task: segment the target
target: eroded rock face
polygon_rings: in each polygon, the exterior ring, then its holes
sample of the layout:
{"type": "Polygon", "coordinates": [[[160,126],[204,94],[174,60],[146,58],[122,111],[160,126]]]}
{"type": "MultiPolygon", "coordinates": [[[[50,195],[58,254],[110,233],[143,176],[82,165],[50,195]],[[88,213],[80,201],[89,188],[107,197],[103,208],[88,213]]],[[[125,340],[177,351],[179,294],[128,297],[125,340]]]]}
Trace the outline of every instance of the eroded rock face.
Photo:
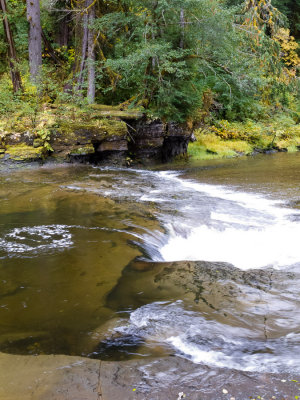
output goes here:
{"type": "Polygon", "coordinates": [[[34,161],[41,160],[45,155],[45,150],[42,145],[35,142],[35,136],[29,131],[19,133],[0,133],[0,159],[14,161],[34,161]]]}
{"type": "Polygon", "coordinates": [[[151,159],[166,162],[172,160],[175,156],[187,154],[187,148],[192,136],[192,131],[185,125],[177,124],[172,122],[168,123],[164,123],[159,120],[148,120],[143,118],[136,121],[134,120],[130,121],[128,127],[130,138],[129,145],[129,149],[139,160],[146,162],[151,159]]]}
{"type": "Polygon", "coordinates": [[[94,160],[99,156],[99,159],[104,158],[105,152],[111,152],[122,153],[127,151],[127,128],[125,123],[121,121],[107,119],[103,119],[91,124],[77,124],[65,122],[60,123],[60,126],[52,134],[50,143],[54,151],[53,156],[65,160],[81,160],[85,161],[94,160]]]}
{"type": "Polygon", "coordinates": [[[31,161],[44,159],[49,156],[59,161],[73,161],[97,163],[102,162],[109,162],[127,165],[134,161],[144,164],[152,162],[166,162],[171,160],[176,156],[186,154],[189,141],[192,137],[192,132],[184,125],[172,123],[164,123],[159,120],[148,120],[139,114],[123,112],[119,115],[111,117],[102,115],[89,121],[79,122],[64,120],[57,120],[53,126],[48,128],[49,136],[46,143],[44,139],[28,131],[21,133],[6,133],[0,135],[0,158],[4,160],[9,159],[15,161],[31,161]]]}

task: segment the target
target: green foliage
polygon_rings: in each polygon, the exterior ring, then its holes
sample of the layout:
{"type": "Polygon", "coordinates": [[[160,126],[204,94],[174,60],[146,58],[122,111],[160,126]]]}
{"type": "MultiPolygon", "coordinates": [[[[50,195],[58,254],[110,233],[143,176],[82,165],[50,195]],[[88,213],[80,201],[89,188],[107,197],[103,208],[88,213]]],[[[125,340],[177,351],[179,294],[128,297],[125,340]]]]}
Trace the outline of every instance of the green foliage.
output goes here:
{"type": "Polygon", "coordinates": [[[4,74],[0,80],[0,113],[8,113],[14,111],[15,111],[15,107],[14,100],[16,100],[13,95],[12,86],[10,78],[7,74],[4,74]]]}
{"type": "Polygon", "coordinates": [[[189,145],[189,156],[195,159],[208,159],[215,158],[234,157],[243,154],[247,155],[253,152],[258,151],[262,152],[274,149],[278,150],[291,152],[298,151],[300,144],[300,125],[296,123],[292,117],[284,113],[279,113],[260,122],[255,122],[252,120],[248,120],[241,122],[230,122],[226,120],[219,120],[215,121],[214,125],[206,126],[196,131],[195,134],[197,141],[189,145]]]}
{"type": "Polygon", "coordinates": [[[113,52],[103,67],[114,70],[118,78],[110,88],[120,102],[133,95],[135,102],[141,102],[147,106],[153,114],[161,117],[182,120],[191,117],[201,105],[204,90],[211,88],[215,94],[216,99],[221,105],[222,113],[228,117],[244,114],[248,116],[257,112],[257,106],[251,107],[253,96],[258,95],[258,59],[247,53],[246,36],[234,27],[234,15],[218,1],[190,0],[183,3],[177,0],[169,2],[158,0],[154,8],[151,1],[127,0],[125,4],[127,12],[118,13],[118,19],[114,13],[108,14],[97,20],[95,26],[103,31],[110,41],[115,43],[113,52]],[[183,11],[184,17],[183,26],[180,22],[180,15],[183,11]],[[245,75],[245,69],[251,73],[245,75]]]}
{"type": "MultiPolygon", "coordinates": [[[[96,52],[96,96],[97,102],[115,105],[122,103],[125,107],[144,106],[149,116],[159,117],[164,120],[191,121],[203,118],[212,121],[223,118],[229,121],[259,120],[267,117],[275,111],[286,110],[297,119],[299,115],[296,102],[299,91],[297,44],[290,37],[287,29],[280,25],[284,19],[280,13],[274,10],[271,3],[264,5],[264,0],[253,2],[238,0],[151,0],[112,0],[108,2],[96,0],[96,19],[91,27],[96,35],[94,41],[96,52]],[[210,104],[205,104],[205,94],[210,93],[210,104]]],[[[8,15],[16,45],[24,89],[24,93],[13,96],[9,76],[9,66],[6,55],[7,50],[2,24],[0,24],[0,113],[19,112],[30,116],[32,127],[36,125],[36,116],[43,104],[71,103],[82,107],[86,107],[87,77],[86,62],[79,88],[76,82],[80,73],[82,34],[82,17],[85,11],[78,11],[83,1],[43,0],[41,4],[43,30],[60,60],[57,64],[48,51],[43,51],[43,71],[37,88],[30,84],[28,68],[28,24],[26,20],[26,3],[15,0],[7,0],[8,15]],[[60,46],[61,25],[69,14],[73,17],[68,19],[68,45],[60,46]]],[[[296,30],[300,0],[273,0],[273,4],[286,14],[296,30]]]]}
{"type": "Polygon", "coordinates": [[[42,147],[48,152],[53,152],[53,149],[50,144],[51,134],[49,127],[43,127],[39,129],[37,129],[36,134],[40,141],[38,141],[38,144],[43,146],[42,147]]]}

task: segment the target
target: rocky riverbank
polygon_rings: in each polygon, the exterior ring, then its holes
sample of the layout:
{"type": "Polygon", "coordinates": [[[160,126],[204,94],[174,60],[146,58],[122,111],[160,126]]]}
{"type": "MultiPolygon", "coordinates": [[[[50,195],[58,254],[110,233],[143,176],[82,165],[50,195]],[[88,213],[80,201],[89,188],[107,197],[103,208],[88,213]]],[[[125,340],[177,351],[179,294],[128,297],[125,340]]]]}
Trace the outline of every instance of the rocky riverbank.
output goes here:
{"type": "Polygon", "coordinates": [[[300,124],[288,116],[278,115],[260,122],[251,121],[233,122],[222,120],[207,124],[188,123],[184,124],[165,122],[147,117],[143,109],[124,109],[120,106],[93,105],[81,108],[64,105],[56,106],[48,104],[37,112],[25,114],[14,114],[0,120],[0,161],[11,162],[53,161],[58,162],[70,162],[101,163],[123,165],[145,165],[171,161],[178,156],[185,156],[200,160],[237,157],[243,155],[253,155],[261,153],[294,152],[300,150],[300,124]]]}
{"type": "Polygon", "coordinates": [[[150,359],[121,362],[108,362],[76,357],[59,355],[51,356],[25,356],[9,355],[0,353],[0,399],[5,400],[170,400],[176,400],[185,398],[191,400],[230,400],[263,399],[268,400],[279,399],[290,400],[295,399],[299,391],[297,377],[292,374],[264,374],[244,372],[228,369],[217,368],[213,369],[204,365],[197,365],[187,360],[177,357],[168,357],[161,359],[150,359]]]}
{"type": "Polygon", "coordinates": [[[5,161],[36,161],[51,160],[61,162],[70,162],[74,161],[99,163],[104,162],[129,165],[133,162],[143,164],[151,162],[159,162],[172,160],[175,156],[186,154],[189,141],[192,136],[192,132],[187,126],[173,123],[165,123],[157,119],[153,120],[147,119],[142,110],[123,110],[118,107],[95,105],[86,110],[76,110],[66,106],[58,108],[49,106],[35,116],[18,116],[8,121],[1,121],[0,128],[0,160],[5,161]]]}

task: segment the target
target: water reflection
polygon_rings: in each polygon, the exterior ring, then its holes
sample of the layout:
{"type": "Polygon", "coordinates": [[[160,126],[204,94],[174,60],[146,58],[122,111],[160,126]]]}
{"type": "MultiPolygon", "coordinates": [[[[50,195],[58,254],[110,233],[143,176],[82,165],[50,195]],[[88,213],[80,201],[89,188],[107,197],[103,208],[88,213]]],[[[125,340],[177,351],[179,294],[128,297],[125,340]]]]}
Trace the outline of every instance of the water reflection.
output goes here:
{"type": "Polygon", "coordinates": [[[67,166],[20,171],[0,176],[0,351],[27,354],[59,353],[85,355],[98,358],[118,359],[177,354],[202,363],[217,366],[229,365],[233,368],[251,371],[261,366],[262,370],[296,369],[300,361],[295,355],[299,347],[299,245],[299,187],[300,165],[298,155],[215,162],[212,166],[188,165],[172,171],[99,168],[83,166],[67,166]],[[185,263],[172,264],[172,260],[206,260],[205,264],[185,263]],[[233,263],[235,268],[223,263],[233,263]]]}

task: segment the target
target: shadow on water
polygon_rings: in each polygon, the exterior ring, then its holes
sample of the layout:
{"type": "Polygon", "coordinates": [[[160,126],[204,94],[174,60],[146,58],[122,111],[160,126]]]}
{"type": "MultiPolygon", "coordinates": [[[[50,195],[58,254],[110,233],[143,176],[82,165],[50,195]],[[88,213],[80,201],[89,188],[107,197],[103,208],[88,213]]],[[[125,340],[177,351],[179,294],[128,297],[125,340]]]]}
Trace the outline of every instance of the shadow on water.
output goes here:
{"type": "Polygon", "coordinates": [[[300,321],[299,312],[299,251],[297,246],[299,191],[297,184],[299,173],[295,157],[284,158],[280,155],[276,158],[234,161],[223,161],[216,166],[189,166],[183,171],[146,171],[79,167],[20,171],[0,178],[0,350],[17,354],[73,354],[111,360],[177,355],[193,361],[218,368],[228,367],[245,371],[299,370],[300,321]],[[285,162],[290,172],[281,171],[285,162]]]}

